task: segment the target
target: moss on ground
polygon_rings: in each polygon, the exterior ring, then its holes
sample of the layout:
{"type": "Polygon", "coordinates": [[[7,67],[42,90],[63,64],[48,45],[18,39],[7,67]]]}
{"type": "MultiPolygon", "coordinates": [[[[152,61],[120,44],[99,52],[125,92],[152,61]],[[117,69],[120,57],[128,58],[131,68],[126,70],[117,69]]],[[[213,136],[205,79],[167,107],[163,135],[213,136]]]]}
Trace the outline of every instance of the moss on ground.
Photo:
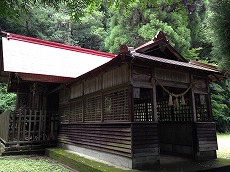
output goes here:
{"type": "Polygon", "coordinates": [[[53,148],[51,149],[47,149],[46,154],[47,156],[60,162],[70,167],[79,171],[80,172],[129,172],[134,171],[138,172],[135,170],[128,170],[122,169],[99,162],[93,160],[87,159],[83,157],[66,151],[66,150],[59,148],[53,148]]]}
{"type": "Polygon", "coordinates": [[[70,172],[71,170],[62,166],[55,162],[43,156],[31,155],[27,155],[25,156],[0,156],[0,171],[3,172],[46,172],[50,171],[55,172],[70,172]]]}

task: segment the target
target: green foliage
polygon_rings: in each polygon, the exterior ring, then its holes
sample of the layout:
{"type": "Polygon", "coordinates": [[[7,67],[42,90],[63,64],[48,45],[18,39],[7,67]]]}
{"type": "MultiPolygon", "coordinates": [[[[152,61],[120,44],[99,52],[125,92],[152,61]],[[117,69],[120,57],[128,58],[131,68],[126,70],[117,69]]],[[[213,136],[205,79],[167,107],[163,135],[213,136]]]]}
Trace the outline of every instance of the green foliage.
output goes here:
{"type": "Polygon", "coordinates": [[[87,15],[81,18],[80,17],[81,22],[72,22],[71,35],[75,42],[77,42],[77,45],[84,48],[88,48],[96,50],[104,50],[103,42],[105,38],[106,34],[106,33],[103,22],[105,19],[105,17],[103,13],[99,11],[93,11],[92,14],[87,15]]]}
{"type": "Polygon", "coordinates": [[[0,83],[0,114],[6,110],[13,110],[15,109],[16,99],[16,95],[12,93],[8,93],[7,90],[7,84],[5,83],[0,83]]]}
{"type": "Polygon", "coordinates": [[[230,64],[230,40],[229,42],[230,34],[230,19],[229,21],[230,12],[229,7],[230,9],[230,0],[220,0],[222,1],[216,0],[211,0],[210,4],[208,20],[209,31],[208,35],[210,38],[213,47],[212,50],[212,56],[214,60],[218,62],[219,66],[223,68],[224,69],[229,70],[230,64]]]}
{"type": "Polygon", "coordinates": [[[210,87],[211,89],[212,94],[211,95],[212,107],[213,117],[214,119],[217,123],[217,130],[220,132],[225,132],[230,131],[230,110],[229,112],[230,106],[230,80],[226,80],[216,84],[218,83],[212,83],[210,87]]]}
{"type": "Polygon", "coordinates": [[[111,9],[109,13],[110,17],[109,24],[108,35],[105,40],[105,46],[109,51],[114,53],[118,49],[119,45],[124,44],[130,45],[136,47],[141,44],[145,41],[151,40],[159,30],[163,31],[167,36],[171,44],[175,46],[175,48],[182,52],[190,48],[190,40],[191,42],[190,34],[190,30],[187,28],[188,24],[188,19],[185,7],[180,4],[175,5],[175,3],[170,4],[165,1],[156,1],[156,6],[149,4],[144,10],[140,8],[142,4],[142,1],[136,0],[129,4],[129,5],[123,14],[117,13],[116,10],[111,9]]]}

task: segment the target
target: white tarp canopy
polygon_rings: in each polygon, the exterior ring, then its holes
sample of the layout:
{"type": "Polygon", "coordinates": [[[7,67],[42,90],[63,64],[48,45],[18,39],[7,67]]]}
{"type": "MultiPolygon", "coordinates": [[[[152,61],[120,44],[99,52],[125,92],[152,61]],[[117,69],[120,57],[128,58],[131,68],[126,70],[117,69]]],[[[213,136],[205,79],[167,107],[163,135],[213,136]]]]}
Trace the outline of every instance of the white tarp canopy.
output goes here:
{"type": "Polygon", "coordinates": [[[26,73],[57,76],[68,77],[75,78],[111,60],[111,57],[105,57],[88,53],[84,53],[65,49],[52,47],[44,45],[26,42],[19,40],[9,39],[4,37],[2,38],[3,46],[3,55],[4,71],[13,72],[26,73]]]}

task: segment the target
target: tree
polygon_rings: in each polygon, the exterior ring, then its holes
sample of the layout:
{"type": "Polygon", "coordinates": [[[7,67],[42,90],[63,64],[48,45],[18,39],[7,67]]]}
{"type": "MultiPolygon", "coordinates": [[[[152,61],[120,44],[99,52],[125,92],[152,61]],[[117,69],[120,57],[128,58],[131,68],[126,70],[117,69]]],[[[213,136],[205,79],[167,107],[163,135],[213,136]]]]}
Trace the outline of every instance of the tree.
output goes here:
{"type": "Polygon", "coordinates": [[[213,119],[217,122],[217,130],[220,132],[225,132],[230,131],[230,110],[229,112],[230,106],[230,80],[228,79],[229,80],[222,81],[218,83],[212,83],[211,86],[211,90],[212,94],[211,95],[213,119]]]}
{"type": "Polygon", "coordinates": [[[141,0],[134,0],[134,2],[130,4],[122,15],[112,8],[109,12],[109,22],[108,35],[105,40],[105,46],[109,51],[115,53],[120,44],[125,44],[130,45],[136,47],[147,41],[151,40],[156,33],[161,30],[166,34],[171,44],[175,46],[176,49],[183,53],[185,51],[190,48],[190,43],[191,39],[190,35],[190,31],[187,27],[188,25],[188,21],[187,12],[185,8],[182,3],[169,4],[164,1],[154,1],[159,5],[155,6],[149,3],[144,10],[139,7],[143,5],[141,0]]]}
{"type": "Polygon", "coordinates": [[[14,110],[15,107],[16,95],[12,93],[8,93],[7,90],[7,84],[5,83],[0,83],[0,114],[4,112],[6,110],[14,110]]]}
{"type": "Polygon", "coordinates": [[[208,24],[208,37],[209,37],[213,47],[212,50],[212,56],[214,61],[218,62],[219,66],[225,70],[229,70],[230,66],[230,22],[229,18],[230,14],[230,0],[211,0],[210,3],[209,9],[208,24]]]}

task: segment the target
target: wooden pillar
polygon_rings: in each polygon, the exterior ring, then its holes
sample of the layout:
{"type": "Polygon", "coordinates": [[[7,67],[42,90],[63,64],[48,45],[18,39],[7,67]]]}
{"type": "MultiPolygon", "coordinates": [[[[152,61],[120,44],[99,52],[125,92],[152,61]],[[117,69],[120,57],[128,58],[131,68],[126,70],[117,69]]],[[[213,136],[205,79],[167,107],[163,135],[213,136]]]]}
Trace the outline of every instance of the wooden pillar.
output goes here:
{"type": "Polygon", "coordinates": [[[208,92],[207,97],[207,110],[208,116],[210,121],[213,121],[212,110],[211,100],[210,89],[208,78],[206,83],[208,92]]]}
{"type": "MultiPolygon", "coordinates": [[[[195,102],[195,98],[194,89],[192,86],[191,91],[190,95],[191,93],[190,99],[191,97],[191,105],[192,119],[193,122],[197,122],[196,107],[195,102]]],[[[193,81],[193,76],[192,74],[190,78],[192,78],[190,80],[192,84],[193,81]]]]}
{"type": "Polygon", "coordinates": [[[156,84],[154,84],[152,90],[152,105],[153,119],[154,122],[158,122],[157,108],[157,104],[156,93],[157,92],[156,89],[156,84]]]}
{"type": "Polygon", "coordinates": [[[155,68],[153,68],[152,71],[152,84],[151,82],[152,86],[152,110],[153,120],[154,122],[158,122],[157,107],[157,102],[156,95],[157,93],[155,80],[153,80],[155,77],[155,68]]]}
{"type": "Polygon", "coordinates": [[[101,122],[104,122],[104,95],[105,94],[101,93],[101,122]]]}
{"type": "Polygon", "coordinates": [[[128,99],[129,113],[129,118],[130,122],[134,122],[134,99],[133,96],[134,98],[133,93],[134,95],[133,90],[133,85],[130,85],[128,91],[128,99]]]}
{"type": "Polygon", "coordinates": [[[128,100],[129,114],[129,118],[130,122],[134,122],[134,98],[133,93],[134,95],[133,90],[133,67],[132,62],[130,62],[128,67],[129,73],[129,80],[130,84],[128,90],[128,100]]]}

